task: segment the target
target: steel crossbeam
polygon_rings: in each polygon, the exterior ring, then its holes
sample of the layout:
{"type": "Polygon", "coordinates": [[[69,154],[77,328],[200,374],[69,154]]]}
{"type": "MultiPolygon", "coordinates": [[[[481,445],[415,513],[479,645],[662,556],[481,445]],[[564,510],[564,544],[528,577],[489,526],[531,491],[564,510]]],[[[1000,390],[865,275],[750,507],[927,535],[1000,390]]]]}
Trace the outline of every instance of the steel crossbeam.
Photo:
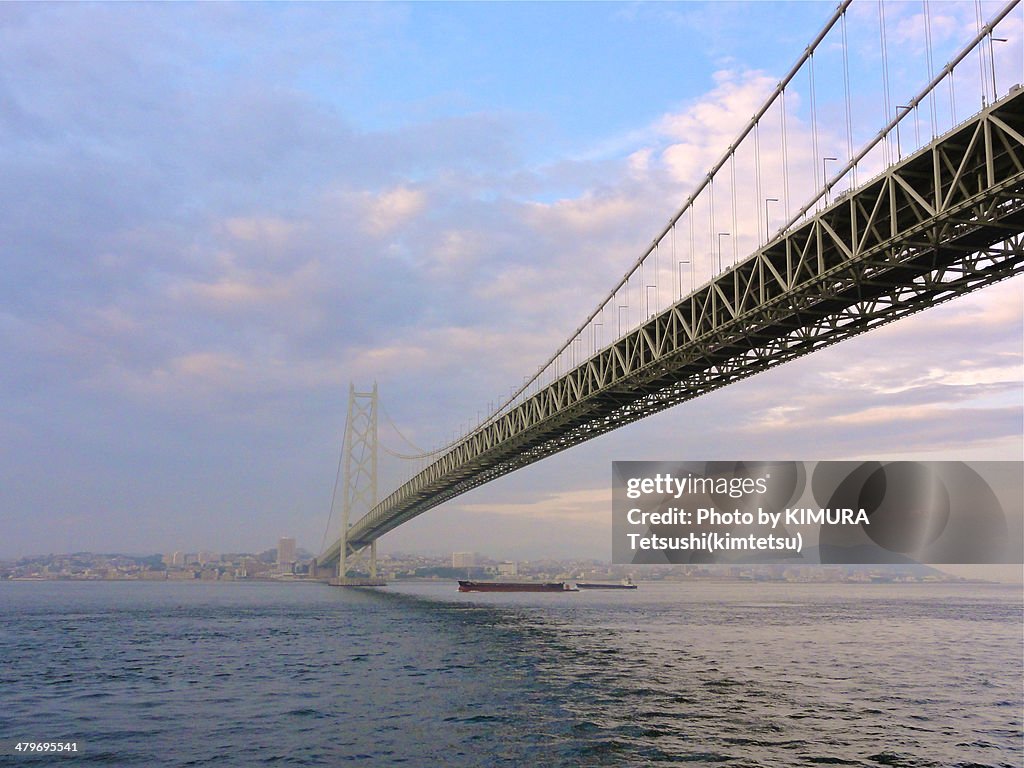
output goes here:
{"type": "MultiPolygon", "coordinates": [[[[349,529],[349,546],[363,546],[428,509],[491,480],[628,423],[837,342],[1024,271],[1024,90],[1019,89],[782,235],[740,263],[605,348],[528,399],[496,415],[375,506],[349,529]]],[[[337,557],[337,542],[322,558],[337,557]]]]}

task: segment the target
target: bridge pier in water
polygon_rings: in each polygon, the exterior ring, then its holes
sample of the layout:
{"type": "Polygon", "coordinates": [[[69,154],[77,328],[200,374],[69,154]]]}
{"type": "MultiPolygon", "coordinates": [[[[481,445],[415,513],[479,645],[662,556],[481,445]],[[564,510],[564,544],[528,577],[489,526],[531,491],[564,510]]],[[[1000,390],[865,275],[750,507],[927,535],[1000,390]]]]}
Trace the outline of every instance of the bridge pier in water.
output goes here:
{"type": "Polygon", "coordinates": [[[347,536],[343,535],[339,559],[337,575],[328,582],[331,586],[354,587],[377,587],[386,586],[386,581],[378,576],[376,554],[376,540],[367,546],[358,549],[351,547],[347,540],[347,536]],[[356,567],[360,565],[364,566],[368,576],[348,576],[350,567],[356,567]]]}

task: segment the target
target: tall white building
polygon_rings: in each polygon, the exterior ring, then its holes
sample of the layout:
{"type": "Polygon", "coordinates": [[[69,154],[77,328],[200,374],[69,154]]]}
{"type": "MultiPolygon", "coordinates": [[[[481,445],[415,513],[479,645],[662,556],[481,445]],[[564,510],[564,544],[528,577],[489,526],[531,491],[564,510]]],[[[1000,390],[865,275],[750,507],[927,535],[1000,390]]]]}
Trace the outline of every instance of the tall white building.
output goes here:
{"type": "Polygon", "coordinates": [[[452,554],[452,568],[467,568],[476,565],[476,554],[472,552],[456,552],[452,554]]]}
{"type": "Polygon", "coordinates": [[[277,563],[279,570],[290,572],[296,561],[296,542],[294,538],[288,537],[280,537],[277,550],[277,563]]]}

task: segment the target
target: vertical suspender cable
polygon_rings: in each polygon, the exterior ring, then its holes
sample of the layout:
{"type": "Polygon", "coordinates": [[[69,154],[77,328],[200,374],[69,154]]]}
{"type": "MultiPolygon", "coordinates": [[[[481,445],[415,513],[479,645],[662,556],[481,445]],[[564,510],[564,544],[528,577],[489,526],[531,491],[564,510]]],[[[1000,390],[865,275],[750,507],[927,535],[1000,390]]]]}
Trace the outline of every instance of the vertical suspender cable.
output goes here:
{"type": "MultiPolygon", "coordinates": [[[[925,23],[928,75],[929,83],[933,78],[933,48],[930,15],[929,0],[922,0],[925,23]]],[[[931,138],[934,139],[938,135],[937,124],[937,114],[935,100],[936,93],[932,92],[929,97],[931,125],[931,138]]]]}
{"type": "MultiPolygon", "coordinates": [[[[333,517],[338,487],[340,481],[345,452],[345,444],[343,438],[343,444],[340,452],[335,481],[332,491],[329,514],[320,550],[322,553],[326,548],[326,542],[331,522],[333,517]]],[[[346,411],[346,417],[343,429],[343,435],[347,435],[348,431],[349,415],[349,411],[346,411]]]]}
{"type": "MultiPolygon", "coordinates": [[[[816,106],[815,82],[814,73],[814,58],[813,54],[809,57],[808,66],[812,139],[812,177],[814,180],[814,190],[820,189],[817,183],[817,170],[820,163],[819,159],[820,155],[819,151],[816,106]]],[[[822,178],[822,184],[824,185],[826,179],[822,178]]]]}
{"type": "MultiPolygon", "coordinates": [[[[676,230],[676,225],[673,225],[671,232],[672,241],[671,242],[671,266],[673,271],[677,270],[680,267],[677,255],[676,230]]],[[[681,269],[677,274],[679,294],[678,298],[681,300],[683,295],[682,280],[681,269]]]]}
{"type": "Polygon", "coordinates": [[[990,30],[988,36],[988,41],[990,58],[992,83],[993,103],[998,100],[998,94],[996,78],[996,66],[995,59],[993,30],[990,30]]]}
{"type": "Polygon", "coordinates": [[[655,296],[655,302],[656,312],[660,305],[660,282],[659,278],[660,272],[660,260],[659,260],[661,241],[659,241],[655,249],[655,267],[654,274],[655,296]]]}
{"type": "MultiPolygon", "coordinates": [[[[845,106],[846,110],[847,156],[850,159],[853,155],[852,114],[850,84],[848,43],[846,18],[844,14],[841,23],[843,46],[844,72],[845,106]]],[[[857,187],[857,169],[855,165],[853,169],[852,185],[853,189],[857,187]]]]}
{"type": "Polygon", "coordinates": [[[710,267],[710,274],[715,275],[714,248],[715,233],[714,200],[714,181],[712,177],[708,185],[709,195],[709,241],[710,267]]]}
{"type": "Polygon", "coordinates": [[[735,155],[734,152],[731,162],[732,207],[732,232],[733,234],[731,238],[733,247],[733,265],[738,261],[738,245],[737,210],[737,193],[736,178],[735,155]]]}
{"type": "MultiPolygon", "coordinates": [[[[761,201],[764,199],[762,189],[759,132],[759,122],[754,125],[754,146],[755,168],[755,193],[756,197],[755,202],[758,212],[758,218],[760,215],[760,209],[761,201]]],[[[758,228],[758,247],[762,245],[760,225],[758,228]]],[[[767,231],[764,237],[768,237],[767,231]]],[[[767,245],[767,240],[763,244],[767,245]]]]}
{"type": "Polygon", "coordinates": [[[695,289],[695,284],[696,280],[695,273],[696,269],[695,250],[694,215],[692,206],[689,210],[689,216],[690,220],[689,225],[689,253],[691,280],[691,294],[695,289]]]}
{"type": "Polygon", "coordinates": [[[784,206],[786,213],[786,218],[790,218],[790,198],[789,179],[788,156],[787,128],[785,98],[785,91],[783,91],[780,97],[782,130],[783,166],[784,196],[785,200],[784,206]]]}
{"type": "Polygon", "coordinates": [[[640,311],[640,323],[645,319],[645,308],[649,315],[649,300],[647,295],[648,293],[646,288],[645,269],[646,258],[641,262],[640,273],[640,287],[641,295],[638,304],[640,311]]]}
{"type": "MultiPolygon", "coordinates": [[[[878,0],[880,40],[882,63],[884,124],[888,123],[892,114],[888,69],[884,9],[884,0],[878,0]]],[[[885,143],[885,165],[891,164],[893,155],[890,135],[885,143]]]]}
{"type": "Polygon", "coordinates": [[[957,125],[955,93],[955,71],[949,71],[949,87],[951,111],[951,125],[957,125]]]}
{"type": "MultiPolygon", "coordinates": [[[[982,109],[987,105],[987,80],[984,62],[984,57],[983,53],[984,47],[984,43],[978,44],[978,56],[981,88],[982,100],[982,109]]],[[[976,20],[977,28],[980,34],[983,24],[980,0],[975,0],[976,20]]]]}

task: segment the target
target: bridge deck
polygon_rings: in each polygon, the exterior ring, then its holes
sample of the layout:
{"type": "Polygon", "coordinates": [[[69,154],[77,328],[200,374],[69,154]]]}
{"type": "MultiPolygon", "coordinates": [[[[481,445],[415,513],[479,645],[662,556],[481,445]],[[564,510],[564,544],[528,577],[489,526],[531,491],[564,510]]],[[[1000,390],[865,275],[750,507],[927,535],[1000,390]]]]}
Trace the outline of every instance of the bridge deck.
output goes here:
{"type": "MultiPolygon", "coordinates": [[[[1024,90],[1019,89],[793,229],[607,347],[524,402],[494,417],[380,502],[349,530],[349,544],[357,549],[432,507],[493,479],[616,428],[856,334],[1024,271],[1024,90]]],[[[339,541],[321,556],[322,564],[338,559],[339,541]]]]}

